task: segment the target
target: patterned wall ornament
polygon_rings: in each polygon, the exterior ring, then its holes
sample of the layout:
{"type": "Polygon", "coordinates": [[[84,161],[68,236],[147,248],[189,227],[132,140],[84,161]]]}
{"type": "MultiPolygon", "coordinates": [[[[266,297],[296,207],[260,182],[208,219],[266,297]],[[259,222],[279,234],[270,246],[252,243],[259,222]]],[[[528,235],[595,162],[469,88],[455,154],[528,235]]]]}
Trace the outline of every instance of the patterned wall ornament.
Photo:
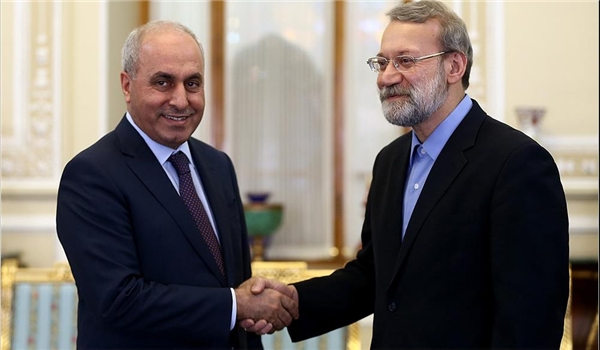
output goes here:
{"type": "Polygon", "coordinates": [[[4,186],[19,188],[33,185],[54,187],[57,182],[60,171],[60,84],[60,18],[61,2],[14,2],[12,5],[13,25],[12,35],[6,40],[12,40],[9,64],[12,72],[11,100],[8,104],[12,109],[7,110],[3,107],[3,117],[9,120],[3,122],[2,135],[2,162],[1,173],[4,186]]]}

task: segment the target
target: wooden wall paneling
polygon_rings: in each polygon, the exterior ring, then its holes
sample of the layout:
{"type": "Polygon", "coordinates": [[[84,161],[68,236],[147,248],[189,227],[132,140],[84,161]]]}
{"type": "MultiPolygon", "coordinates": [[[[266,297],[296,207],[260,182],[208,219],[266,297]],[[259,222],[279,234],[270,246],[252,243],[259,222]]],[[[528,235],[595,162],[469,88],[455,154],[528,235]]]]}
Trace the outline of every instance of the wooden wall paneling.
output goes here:
{"type": "Polygon", "coordinates": [[[334,99],[333,109],[334,123],[333,134],[334,148],[334,177],[333,181],[334,185],[334,236],[333,259],[338,262],[343,262],[344,258],[343,252],[344,244],[344,134],[344,75],[343,73],[345,61],[345,23],[344,19],[345,13],[345,1],[334,1],[334,19],[335,23],[334,28],[334,59],[331,64],[333,65],[334,77],[333,93],[334,99]]]}
{"type": "Polygon", "coordinates": [[[148,22],[150,18],[150,1],[148,0],[140,0],[139,5],[139,25],[142,25],[148,22]]]}
{"type": "Polygon", "coordinates": [[[579,350],[598,349],[598,261],[582,262],[572,261],[572,303],[571,307],[572,317],[572,326],[573,350],[579,350]]]}
{"type": "Polygon", "coordinates": [[[224,94],[225,88],[224,84],[225,80],[224,72],[225,58],[225,1],[214,1],[210,1],[211,35],[210,45],[211,67],[205,67],[211,70],[212,78],[211,82],[212,100],[211,102],[212,110],[211,118],[213,122],[211,131],[213,143],[217,149],[223,149],[224,145],[224,130],[225,126],[224,115],[224,94]]]}

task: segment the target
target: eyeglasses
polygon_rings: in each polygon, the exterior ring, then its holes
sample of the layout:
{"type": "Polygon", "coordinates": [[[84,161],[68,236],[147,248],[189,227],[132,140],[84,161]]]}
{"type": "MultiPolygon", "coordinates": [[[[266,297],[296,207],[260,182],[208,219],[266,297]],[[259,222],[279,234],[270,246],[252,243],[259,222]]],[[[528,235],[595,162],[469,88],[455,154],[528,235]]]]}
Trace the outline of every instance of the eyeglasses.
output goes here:
{"type": "Polygon", "coordinates": [[[392,61],[393,65],[398,71],[402,73],[407,71],[414,67],[416,63],[421,61],[427,59],[439,56],[453,51],[444,51],[436,53],[419,57],[415,57],[408,55],[402,55],[394,57],[390,60],[384,57],[379,56],[368,58],[367,63],[372,71],[379,73],[384,72],[389,62],[392,61]]]}

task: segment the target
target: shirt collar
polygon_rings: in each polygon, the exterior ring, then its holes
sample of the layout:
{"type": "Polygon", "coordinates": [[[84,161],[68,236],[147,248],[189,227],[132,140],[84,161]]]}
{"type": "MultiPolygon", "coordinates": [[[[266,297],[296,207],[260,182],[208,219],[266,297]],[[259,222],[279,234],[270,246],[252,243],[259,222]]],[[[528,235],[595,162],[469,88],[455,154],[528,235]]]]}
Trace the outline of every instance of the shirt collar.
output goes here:
{"type": "Polygon", "coordinates": [[[176,149],[173,149],[167,146],[161,144],[153,140],[143,131],[139,128],[133,120],[128,111],[125,116],[129,122],[136,130],[144,140],[162,166],[165,164],[170,156],[178,151],[182,151],[188,158],[192,163],[191,151],[190,153],[189,145],[187,141],[185,142],[176,149]]]}
{"type": "MultiPolygon", "coordinates": [[[[454,131],[458,126],[472,107],[473,103],[470,97],[466,93],[462,101],[457,106],[436,128],[422,145],[430,157],[435,161],[441,152],[443,148],[454,131]]],[[[412,136],[410,160],[412,165],[413,150],[416,146],[421,144],[413,130],[412,136]]]]}

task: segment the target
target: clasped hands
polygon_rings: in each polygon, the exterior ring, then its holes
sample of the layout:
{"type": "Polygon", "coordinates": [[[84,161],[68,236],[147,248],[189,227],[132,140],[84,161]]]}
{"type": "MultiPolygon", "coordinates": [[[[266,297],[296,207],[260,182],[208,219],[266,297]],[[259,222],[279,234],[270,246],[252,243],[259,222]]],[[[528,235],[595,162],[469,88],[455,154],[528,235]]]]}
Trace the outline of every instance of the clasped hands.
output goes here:
{"type": "Polygon", "coordinates": [[[291,324],[291,322],[299,317],[298,304],[298,297],[296,289],[293,285],[287,285],[279,281],[267,279],[259,277],[252,277],[240,285],[235,291],[237,306],[237,318],[239,325],[247,331],[262,335],[280,330],[291,324]]]}

